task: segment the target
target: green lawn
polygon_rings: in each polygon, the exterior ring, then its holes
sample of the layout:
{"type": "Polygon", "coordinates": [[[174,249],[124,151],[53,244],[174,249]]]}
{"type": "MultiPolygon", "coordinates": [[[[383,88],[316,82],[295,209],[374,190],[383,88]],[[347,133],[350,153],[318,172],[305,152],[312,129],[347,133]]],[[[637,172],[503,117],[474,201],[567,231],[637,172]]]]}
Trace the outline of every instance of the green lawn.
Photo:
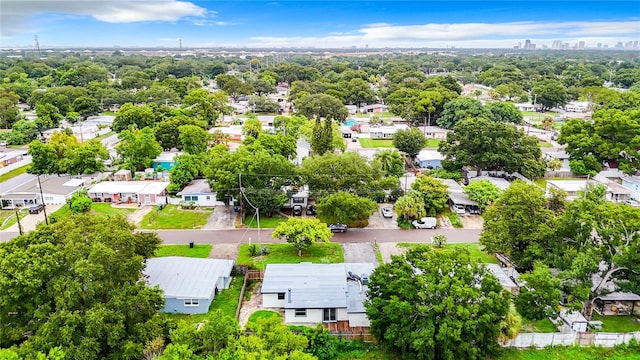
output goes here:
{"type": "Polygon", "coordinates": [[[597,321],[602,321],[603,324],[602,329],[595,331],[602,332],[631,332],[640,331],[640,323],[636,317],[632,316],[615,315],[603,316],[595,312],[593,312],[592,320],[597,321]]]}
{"type": "Polygon", "coordinates": [[[139,227],[146,229],[199,229],[206,224],[213,210],[212,209],[180,210],[178,205],[167,205],[162,210],[158,211],[155,209],[148,213],[142,220],[139,227]]]}
{"type": "Polygon", "coordinates": [[[549,333],[558,332],[557,327],[548,319],[544,319],[536,321],[527,321],[529,322],[523,320],[522,326],[520,332],[523,333],[530,332],[549,333]]]}
{"type": "Polygon", "coordinates": [[[539,141],[539,146],[542,148],[549,148],[553,147],[553,144],[552,144],[548,142],[543,141],[539,141]]]}
{"type": "Polygon", "coordinates": [[[587,347],[582,347],[574,346],[572,347],[560,347],[546,348],[542,350],[518,350],[512,349],[504,350],[501,355],[490,359],[493,360],[604,360],[640,360],[640,351],[636,348],[625,348],[621,347],[617,348],[587,347]]]}
{"type": "Polygon", "coordinates": [[[437,148],[439,145],[441,141],[442,140],[434,139],[427,139],[425,143],[425,147],[428,148],[437,148]]]}
{"type": "Polygon", "coordinates": [[[211,251],[212,245],[208,244],[194,244],[194,248],[190,248],[188,244],[181,245],[162,245],[156,250],[155,255],[156,257],[179,256],[185,257],[204,258],[208,258],[211,251]]]}
{"type": "MultiPolygon", "coordinates": [[[[88,213],[94,215],[107,216],[111,216],[120,214],[126,217],[126,215],[133,212],[137,209],[127,208],[120,208],[112,207],[110,203],[92,203],[90,212],[88,213]]],[[[64,205],[56,211],[49,215],[59,219],[67,216],[71,215],[71,211],[69,206],[64,205]]]]}
{"type": "Polygon", "coordinates": [[[260,319],[262,319],[277,318],[282,319],[282,317],[280,313],[274,311],[264,310],[259,310],[250,315],[250,316],[248,320],[248,323],[252,323],[256,322],[260,319]]]}
{"type": "Polygon", "coordinates": [[[244,265],[249,265],[263,270],[267,264],[280,263],[287,264],[304,262],[321,263],[339,263],[344,261],[344,257],[342,247],[336,243],[316,243],[306,250],[302,251],[302,256],[297,256],[297,250],[292,244],[264,244],[260,245],[268,248],[269,254],[252,258],[249,253],[249,245],[245,244],[241,245],[239,252],[237,263],[244,265]]]}
{"type": "MultiPolygon", "coordinates": [[[[260,217],[260,228],[275,228],[279,224],[287,220],[287,218],[281,217],[260,217]]],[[[244,220],[244,225],[250,228],[258,228],[257,219],[253,216],[247,216],[244,220]]]]}
{"type": "Polygon", "coordinates": [[[364,148],[392,148],[393,146],[392,140],[388,139],[378,139],[362,138],[358,138],[360,145],[364,148]]]}
{"type": "MultiPolygon", "coordinates": [[[[14,210],[0,210],[0,230],[4,230],[12,226],[17,223],[17,221],[14,210]]],[[[28,213],[27,209],[22,209],[19,213],[20,219],[24,218],[28,213]]]]}
{"type": "Polygon", "coordinates": [[[446,216],[449,220],[454,228],[463,228],[463,224],[458,214],[455,213],[450,210],[451,209],[447,209],[441,214],[446,216]]]}
{"type": "Polygon", "coordinates": [[[117,133],[113,132],[115,131],[111,131],[109,132],[104,134],[94,138],[94,139],[101,140],[105,139],[117,133]]]}
{"type": "Polygon", "coordinates": [[[0,182],[3,182],[19,175],[25,173],[30,166],[30,164],[12,170],[4,174],[0,175],[0,182]]]}
{"type": "MultiPolygon", "coordinates": [[[[471,258],[483,263],[488,263],[501,264],[494,255],[488,254],[481,250],[480,244],[474,243],[457,243],[455,244],[446,244],[445,248],[450,249],[466,249],[470,252],[471,258]]],[[[409,248],[414,247],[419,245],[423,245],[426,243],[409,243],[401,242],[396,244],[399,247],[404,247],[409,248]]]]}
{"type": "Polygon", "coordinates": [[[162,315],[173,319],[177,321],[183,320],[191,324],[196,324],[208,318],[211,313],[217,309],[221,310],[224,314],[234,318],[244,279],[243,277],[234,277],[231,282],[229,289],[222,290],[214,299],[207,313],[190,315],[186,314],[179,314],[167,313],[162,315]]]}

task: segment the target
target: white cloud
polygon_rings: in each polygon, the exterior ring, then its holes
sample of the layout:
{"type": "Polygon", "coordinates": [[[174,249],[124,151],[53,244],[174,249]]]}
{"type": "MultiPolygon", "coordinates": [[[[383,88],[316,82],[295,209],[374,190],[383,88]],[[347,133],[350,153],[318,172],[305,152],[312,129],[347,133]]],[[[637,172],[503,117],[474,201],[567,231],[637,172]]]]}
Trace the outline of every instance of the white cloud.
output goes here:
{"type": "Polygon", "coordinates": [[[70,14],[88,16],[107,23],[124,23],[148,21],[160,21],[173,22],[183,19],[201,19],[214,16],[216,12],[211,12],[191,2],[175,0],[94,0],[2,0],[0,7],[0,13],[1,31],[4,36],[24,32],[25,23],[32,17],[43,14],[70,14]]]}
{"type": "Polygon", "coordinates": [[[304,46],[327,47],[363,46],[367,44],[371,47],[444,47],[448,46],[467,47],[513,47],[519,40],[531,39],[542,44],[558,39],[564,42],[583,41],[593,41],[593,47],[598,42],[631,40],[640,38],[640,21],[600,22],[515,22],[490,24],[486,23],[431,24],[415,25],[394,25],[383,23],[377,23],[364,25],[354,33],[332,34],[316,37],[272,37],[264,36],[250,38],[254,41],[247,46],[275,47],[304,46]]]}

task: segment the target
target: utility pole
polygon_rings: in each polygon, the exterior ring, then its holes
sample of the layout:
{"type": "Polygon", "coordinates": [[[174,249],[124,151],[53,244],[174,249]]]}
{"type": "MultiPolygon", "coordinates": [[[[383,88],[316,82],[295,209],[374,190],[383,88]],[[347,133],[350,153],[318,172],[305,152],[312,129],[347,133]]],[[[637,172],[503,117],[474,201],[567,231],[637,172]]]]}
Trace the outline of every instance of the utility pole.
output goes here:
{"type": "Polygon", "coordinates": [[[38,186],[40,191],[41,198],[41,202],[43,206],[43,211],[45,219],[46,224],[48,225],[48,219],[46,211],[46,205],[44,200],[42,188],[40,180],[40,176],[38,173],[37,178],[38,182],[38,186]]]}
{"type": "Polygon", "coordinates": [[[23,229],[20,222],[19,210],[16,207],[15,212],[15,213],[19,230],[19,234],[22,235],[23,235],[23,229]]]}
{"type": "MultiPolygon", "coordinates": [[[[241,222],[245,221],[244,220],[243,203],[242,195],[239,199],[240,201],[240,212],[241,222]]],[[[239,175],[239,187],[241,194],[243,195],[242,189],[241,174],[240,172],[239,175]]]]}

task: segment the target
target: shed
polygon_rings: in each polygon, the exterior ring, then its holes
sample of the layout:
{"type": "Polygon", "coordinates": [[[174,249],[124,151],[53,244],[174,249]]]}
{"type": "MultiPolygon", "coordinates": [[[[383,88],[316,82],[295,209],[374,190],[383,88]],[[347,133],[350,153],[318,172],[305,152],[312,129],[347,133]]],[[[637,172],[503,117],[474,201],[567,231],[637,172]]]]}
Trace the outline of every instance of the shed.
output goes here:
{"type": "Polygon", "coordinates": [[[498,279],[501,285],[513,295],[517,295],[519,292],[519,286],[515,282],[515,280],[510,277],[503,269],[500,265],[496,264],[484,264],[489,271],[498,279]]]}
{"type": "Polygon", "coordinates": [[[613,292],[608,294],[599,296],[594,299],[595,308],[601,315],[636,315],[640,314],[640,295],[629,292],[613,292]]]}
{"type": "Polygon", "coordinates": [[[161,257],[148,259],[144,273],[144,277],[150,286],[158,286],[163,290],[165,301],[165,306],[162,311],[170,313],[198,314],[207,312],[215,296],[221,291],[228,288],[231,280],[231,273],[234,264],[233,260],[191,258],[185,257],[161,257]]]}

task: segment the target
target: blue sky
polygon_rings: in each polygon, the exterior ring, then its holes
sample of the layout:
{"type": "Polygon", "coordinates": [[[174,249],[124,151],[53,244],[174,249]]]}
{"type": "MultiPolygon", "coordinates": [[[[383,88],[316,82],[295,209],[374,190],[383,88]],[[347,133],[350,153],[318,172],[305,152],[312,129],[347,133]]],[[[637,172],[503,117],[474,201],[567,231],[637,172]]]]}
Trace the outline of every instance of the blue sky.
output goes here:
{"type": "Polygon", "coordinates": [[[572,44],[583,40],[589,47],[601,43],[612,46],[619,42],[640,40],[640,1],[552,1],[548,0],[528,1],[311,1],[241,1],[138,0],[1,0],[0,5],[0,42],[2,47],[32,46],[34,36],[38,35],[42,47],[59,46],[162,46],[177,47],[180,38],[184,47],[241,46],[254,47],[366,47],[494,47],[509,48],[529,38],[539,46],[558,40],[572,44]]]}

